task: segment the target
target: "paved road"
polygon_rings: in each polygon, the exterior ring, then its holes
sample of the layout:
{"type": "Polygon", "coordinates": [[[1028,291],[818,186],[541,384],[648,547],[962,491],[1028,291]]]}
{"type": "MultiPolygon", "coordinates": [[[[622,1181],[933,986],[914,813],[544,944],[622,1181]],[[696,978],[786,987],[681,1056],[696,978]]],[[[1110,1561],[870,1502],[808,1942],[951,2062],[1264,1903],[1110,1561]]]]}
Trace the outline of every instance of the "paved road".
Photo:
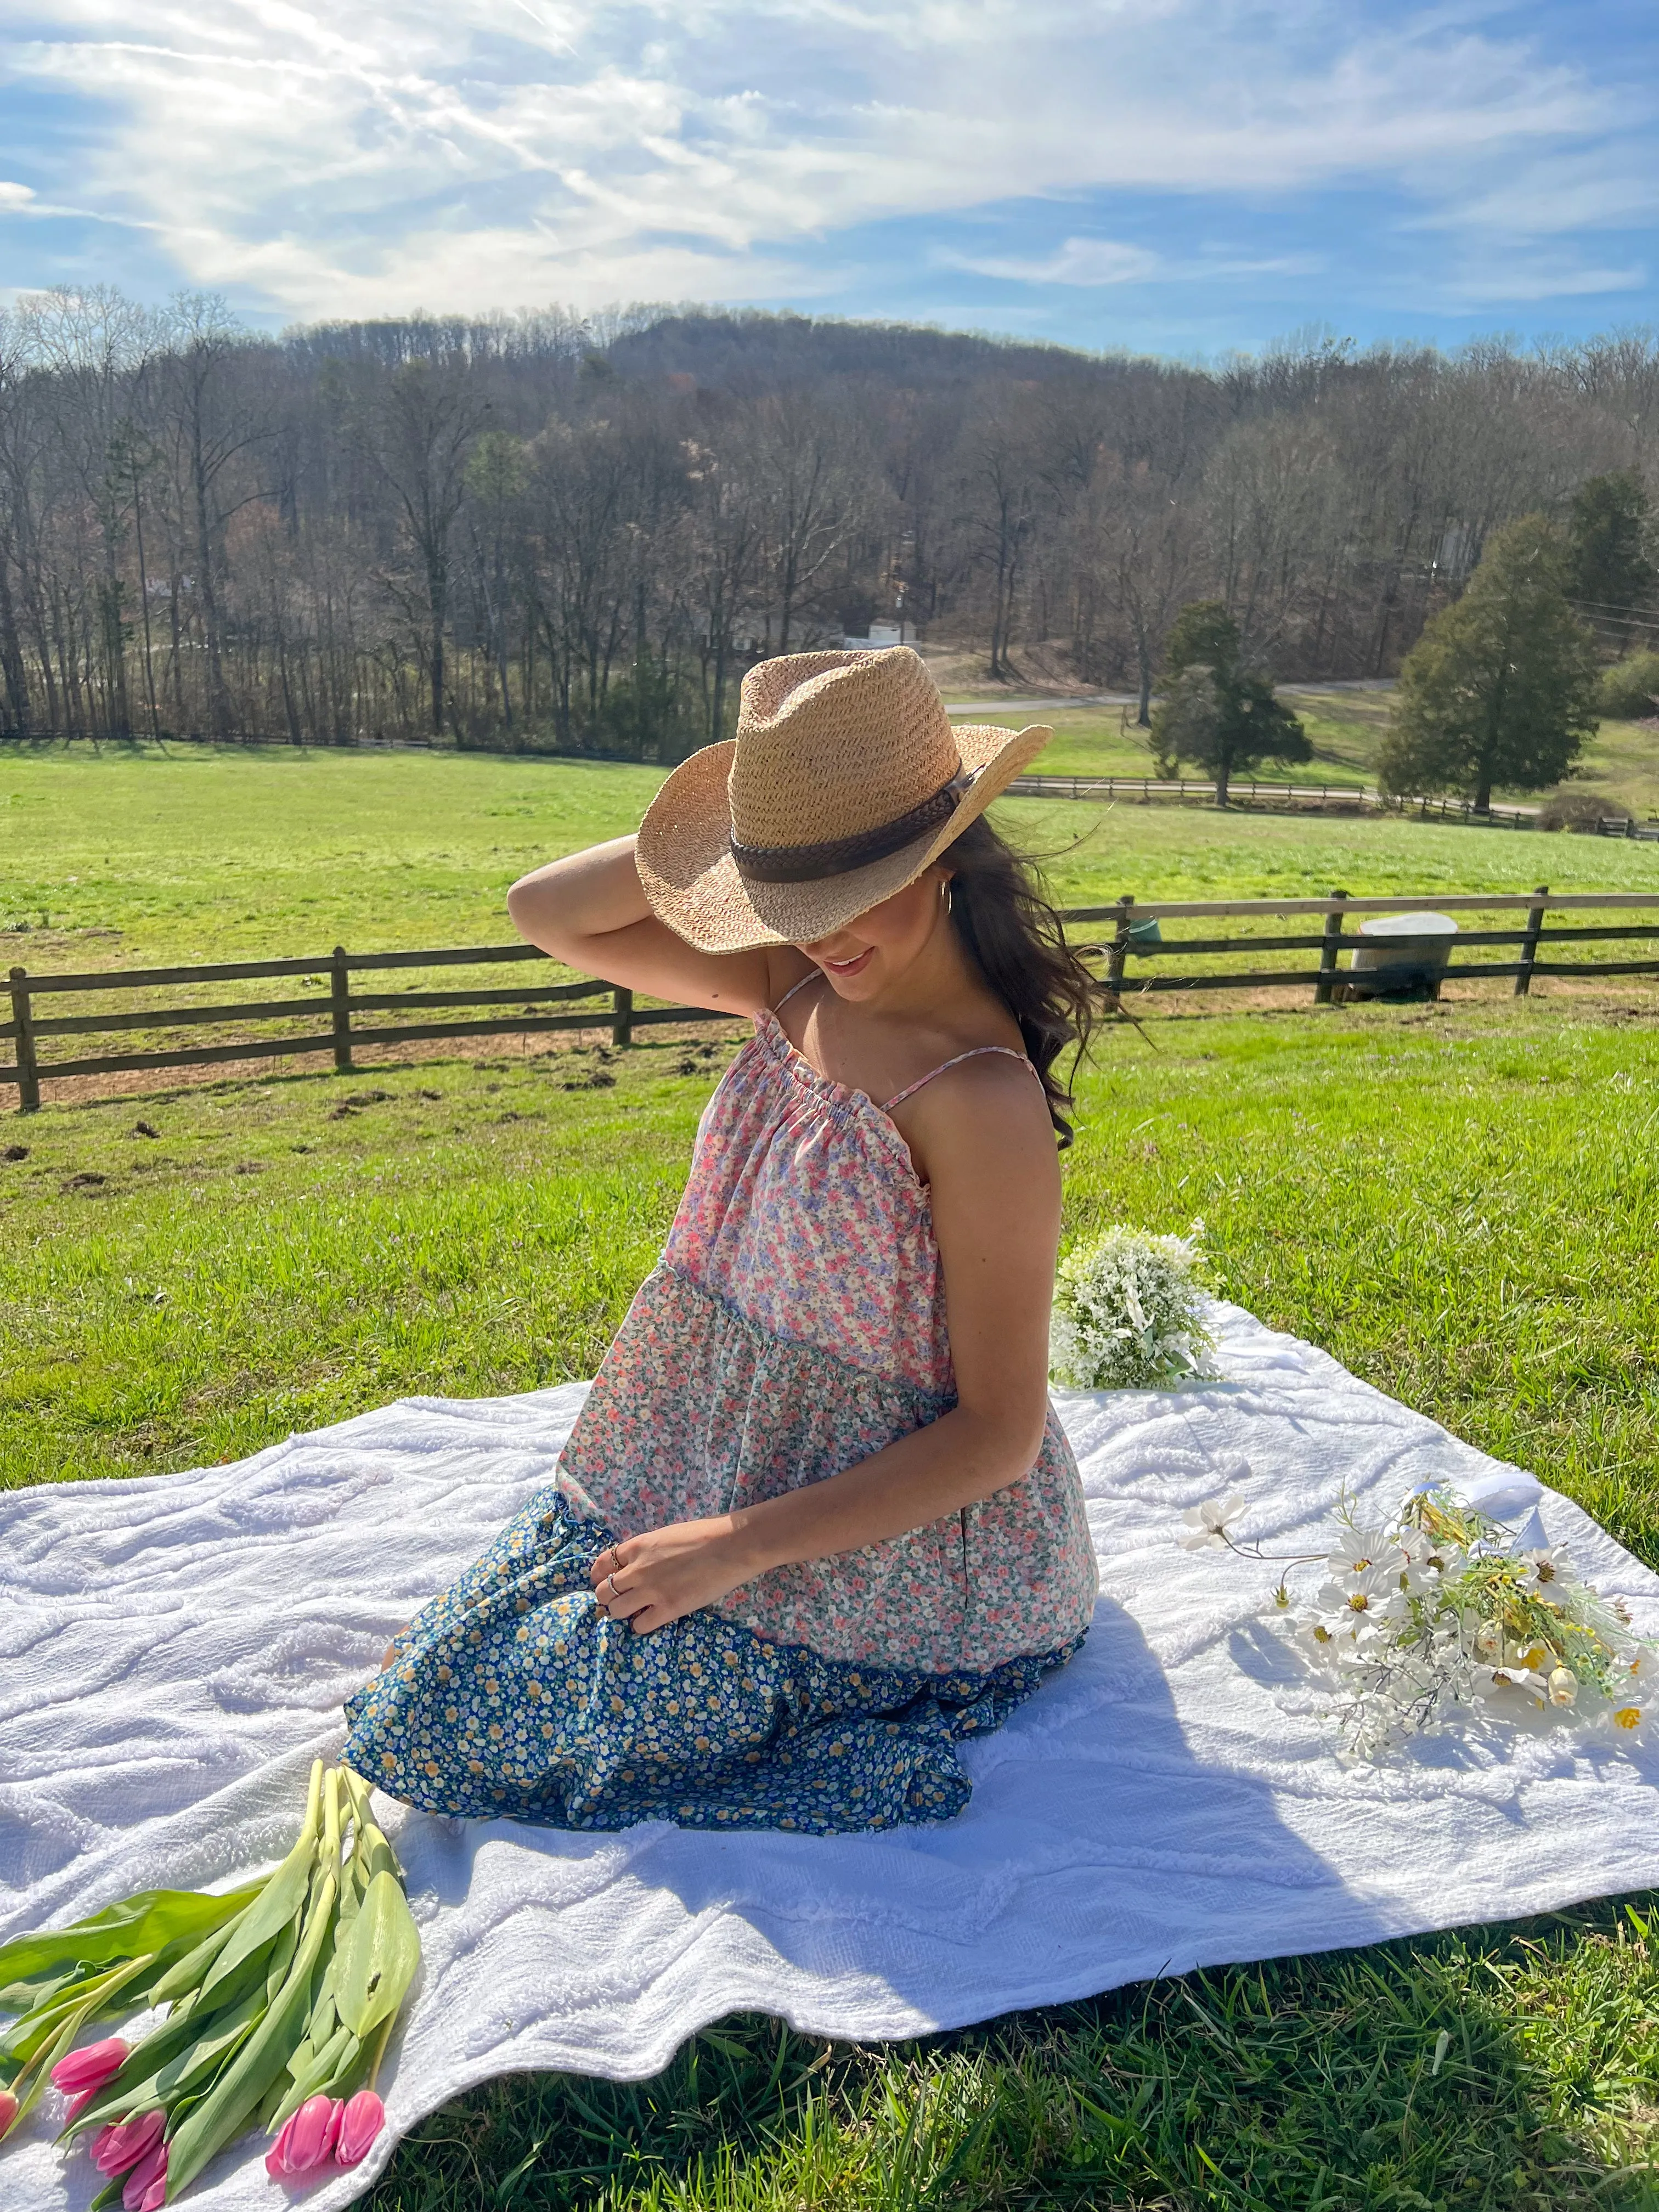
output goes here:
{"type": "MultiPolygon", "coordinates": [[[[990,698],[963,702],[947,702],[947,711],[957,715],[988,712],[996,714],[1094,709],[1138,703],[1138,693],[1102,693],[1054,697],[990,698]]],[[[1394,678],[1352,679],[1316,684],[1284,684],[1275,688],[1286,696],[1304,696],[1331,691],[1385,691],[1393,689],[1394,678]]]]}

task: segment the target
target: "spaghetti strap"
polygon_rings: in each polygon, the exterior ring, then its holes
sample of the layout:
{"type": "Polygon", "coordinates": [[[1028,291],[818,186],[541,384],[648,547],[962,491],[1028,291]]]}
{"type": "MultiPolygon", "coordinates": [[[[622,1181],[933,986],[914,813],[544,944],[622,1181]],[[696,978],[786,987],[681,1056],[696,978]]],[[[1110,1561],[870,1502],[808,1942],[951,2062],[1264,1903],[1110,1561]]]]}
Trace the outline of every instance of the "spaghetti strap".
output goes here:
{"type": "Polygon", "coordinates": [[[821,971],[815,968],[788,989],[770,1010],[775,1015],[801,989],[821,976],[821,971]]]}
{"type": "Polygon", "coordinates": [[[1001,1054],[1016,1059],[1036,1077],[1038,1073],[1027,1055],[1011,1048],[994,1045],[987,1045],[973,1048],[947,1060],[884,1103],[882,1110],[888,1113],[914,1095],[940,1074],[973,1057],[994,1054],[1001,1054]]]}

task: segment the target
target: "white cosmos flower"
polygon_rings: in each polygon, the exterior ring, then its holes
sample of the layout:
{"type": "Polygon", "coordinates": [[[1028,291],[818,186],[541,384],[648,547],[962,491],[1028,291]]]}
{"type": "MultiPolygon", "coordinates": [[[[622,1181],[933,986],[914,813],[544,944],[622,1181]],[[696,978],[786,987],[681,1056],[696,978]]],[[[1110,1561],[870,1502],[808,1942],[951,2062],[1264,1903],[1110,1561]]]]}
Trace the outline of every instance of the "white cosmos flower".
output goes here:
{"type": "Polygon", "coordinates": [[[1344,1571],[1322,1588],[1317,1601],[1326,1613],[1369,1624],[1382,1619],[1393,1622],[1404,1611],[1406,1594],[1401,1586],[1400,1559],[1344,1571]]]}
{"type": "Polygon", "coordinates": [[[1522,1583],[1546,1588],[1564,1579],[1571,1571],[1567,1547],[1563,1545],[1528,1549],[1522,1556],[1521,1576],[1522,1583]]]}
{"type": "MultiPolygon", "coordinates": [[[[1639,1729],[1659,1666],[1659,1647],[1642,1644],[1620,1598],[1601,1595],[1571,1572],[1562,1546],[1516,1547],[1511,1531],[1472,1510],[1435,1537],[1418,1524],[1416,1500],[1408,1498],[1397,1522],[1378,1529],[1340,1526],[1323,1559],[1324,1580],[1310,1596],[1279,1581],[1273,1607],[1303,1651],[1321,1662],[1344,1756],[1377,1759],[1407,1738],[1445,1725],[1474,1705],[1505,1726],[1540,1712],[1571,1725],[1606,1715],[1617,1732],[1639,1729]]],[[[1244,1500],[1235,1495],[1189,1510],[1181,1540],[1190,1548],[1224,1544],[1244,1500]]],[[[1250,1545],[1250,1556],[1288,1559],[1250,1545]]]]}
{"type": "Polygon", "coordinates": [[[1316,1618],[1304,1620],[1295,1632],[1297,1640],[1306,1644],[1322,1659],[1333,1660],[1338,1656],[1334,1649],[1338,1636],[1349,1633],[1343,1624],[1316,1618]]]}
{"type": "Polygon", "coordinates": [[[1343,1528],[1328,1557],[1330,1567],[1349,1575],[1362,1575],[1378,1568],[1392,1571],[1396,1577],[1407,1564],[1407,1553],[1393,1536],[1380,1529],[1343,1528]]]}
{"type": "Polygon", "coordinates": [[[1247,1501],[1242,1493],[1233,1493],[1224,1498],[1207,1500],[1182,1515],[1188,1533],[1177,1539],[1182,1548],[1191,1550],[1212,1547],[1225,1548],[1229,1541],[1229,1526],[1244,1510],[1247,1501]]]}

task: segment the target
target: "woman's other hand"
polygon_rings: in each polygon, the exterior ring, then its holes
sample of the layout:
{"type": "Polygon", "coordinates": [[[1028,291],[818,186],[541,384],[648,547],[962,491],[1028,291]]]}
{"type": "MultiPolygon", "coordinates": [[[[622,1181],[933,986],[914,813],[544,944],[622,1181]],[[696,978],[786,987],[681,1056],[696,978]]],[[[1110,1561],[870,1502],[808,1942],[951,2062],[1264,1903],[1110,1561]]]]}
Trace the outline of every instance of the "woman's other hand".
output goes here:
{"type": "Polygon", "coordinates": [[[589,1574],[599,1609],[611,1618],[628,1620],[635,1632],[647,1632],[718,1601],[753,1576],[754,1564],[739,1555],[738,1539],[729,1517],[716,1517],[676,1523],[629,1539],[599,1555],[589,1574]]]}

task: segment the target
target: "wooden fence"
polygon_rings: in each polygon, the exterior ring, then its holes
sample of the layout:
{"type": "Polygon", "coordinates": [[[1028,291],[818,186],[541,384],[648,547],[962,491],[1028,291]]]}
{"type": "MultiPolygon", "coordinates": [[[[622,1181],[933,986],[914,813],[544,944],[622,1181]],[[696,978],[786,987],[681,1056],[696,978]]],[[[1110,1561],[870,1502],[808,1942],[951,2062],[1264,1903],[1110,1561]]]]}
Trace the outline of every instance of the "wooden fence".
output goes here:
{"type": "MultiPolygon", "coordinates": [[[[544,960],[532,946],[519,945],[361,954],[338,947],[325,957],[48,975],[14,966],[9,975],[10,1019],[0,1024],[0,1044],[13,1050],[0,1082],[16,1086],[20,1111],[38,1109],[42,1083],[57,1079],[313,1054],[330,1055],[336,1072],[351,1073],[356,1048],[476,1036],[608,1029],[612,1045],[625,1048],[639,1028],[732,1019],[702,1008],[635,1004],[632,993],[594,980],[495,988],[471,981],[450,989],[374,989],[372,979],[388,971],[493,968],[544,960]],[[314,979],[312,996],[110,1006],[58,1015],[57,1003],[279,978],[314,979]],[[163,1048],[42,1058],[43,1041],[254,1025],[266,1033],[204,1043],[168,1043],[163,1048]]],[[[1512,981],[1516,994],[1525,994],[1534,976],[1606,977],[1659,975],[1659,894],[1607,893],[1553,896],[1545,885],[1528,894],[1352,897],[1340,890],[1323,898],[1139,903],[1131,896],[1063,916],[1082,950],[1102,961],[1102,991],[1109,1006],[1138,994],[1309,988],[1315,1005],[1329,1004],[1347,988],[1338,960],[1356,941],[1345,934],[1350,918],[1421,910],[1515,916],[1519,927],[1459,932],[1455,951],[1516,948],[1513,960],[1452,960],[1447,977],[1512,981]],[[1164,935],[1164,923],[1234,920],[1261,923],[1303,917],[1320,921],[1318,933],[1164,935]],[[1550,927],[1547,916],[1595,910],[1644,910],[1652,921],[1550,927]],[[1646,940],[1644,957],[1624,959],[1583,957],[1584,947],[1646,940]],[[1316,953],[1316,965],[1259,967],[1263,954],[1316,953]],[[1216,969],[1215,958],[1252,963],[1216,969]]]]}
{"type": "MultiPolygon", "coordinates": [[[[1229,805],[1299,810],[1334,805],[1402,815],[1421,820],[1522,830],[1537,827],[1536,810],[1502,805],[1478,811],[1469,800],[1442,796],[1400,799],[1387,797],[1362,785],[1328,782],[1318,784],[1236,778],[1229,785],[1229,805]]],[[[1217,787],[1212,780],[1108,775],[1061,775],[1030,773],[1014,778],[1008,787],[1009,796],[1062,798],[1084,800],[1214,805],[1217,787]]],[[[1625,817],[1620,817],[1614,834],[1625,835],[1625,817]]]]}
{"type": "MultiPolygon", "coordinates": [[[[1349,918],[1424,911],[1525,915],[1519,927],[1460,932],[1449,941],[1455,949],[1516,947],[1514,960],[1449,961],[1441,972],[1445,979],[1512,980],[1515,995],[1527,995],[1534,976],[1587,977],[1659,975],[1659,893],[1551,894],[1546,885],[1530,893],[1355,897],[1339,889],[1325,898],[1139,903],[1128,894],[1109,906],[1069,910],[1064,918],[1070,926],[1105,921],[1114,926],[1095,949],[1104,957],[1103,988],[1115,1000],[1132,994],[1312,987],[1314,1005],[1328,1004],[1348,987],[1338,965],[1340,954],[1363,940],[1344,937],[1349,918]],[[1322,918],[1318,934],[1163,938],[1164,921],[1244,917],[1259,919],[1322,918]],[[1317,952],[1317,967],[1232,969],[1224,972],[1131,973],[1131,963],[1286,951],[1317,952]],[[1549,913],[1636,908],[1654,914],[1652,924],[1548,927],[1549,913]],[[1645,940],[1651,950],[1636,960],[1554,957],[1559,951],[1612,940],[1645,940]]],[[[1387,952],[1387,939],[1369,940],[1373,950],[1387,952]]]]}
{"type": "Polygon", "coordinates": [[[613,1045],[625,1047],[637,1027],[729,1018],[700,1009],[635,1006],[632,992],[595,981],[509,988],[382,991],[354,988],[353,976],[390,970],[490,966],[546,959],[535,947],[518,945],[357,955],[337,946],[326,957],[36,975],[14,966],[9,975],[11,1019],[0,1025],[0,1042],[14,1045],[14,1064],[0,1066],[0,1083],[15,1084],[23,1112],[38,1107],[42,1080],[328,1053],[337,1072],[351,1073],[355,1048],[481,1036],[609,1028],[613,1045]],[[278,977],[325,979],[328,996],[167,1006],[60,1016],[39,1012],[38,1002],[62,994],[118,993],[278,977]],[[41,1039],[129,1031],[274,1022],[287,1024],[282,1033],[197,1046],[41,1060],[41,1039]],[[362,1021],[362,1017],[441,1010],[449,1018],[436,1021],[362,1021]],[[508,1006],[516,1012],[447,1016],[450,1009],[508,1006]],[[599,1001],[582,1012],[549,1011],[571,1002],[599,1001]],[[326,1022],[321,1030],[294,1030],[295,1021],[326,1022]]]}
{"type": "MultiPolygon", "coordinates": [[[[1540,809],[1498,805],[1478,810],[1471,800],[1447,796],[1391,797],[1364,786],[1342,783],[1306,784],[1240,778],[1229,784],[1229,805],[1281,811],[1304,811],[1334,805],[1430,822],[1525,830],[1540,827],[1540,809]]],[[[1213,781],[1113,775],[1064,775],[1030,773],[1014,778],[1006,789],[1012,797],[1061,798],[1077,800],[1214,805],[1217,787],[1213,781]]],[[[1620,812],[1578,823],[1584,833],[1639,842],[1659,842],[1659,825],[1639,826],[1633,817],[1620,812]]]]}

